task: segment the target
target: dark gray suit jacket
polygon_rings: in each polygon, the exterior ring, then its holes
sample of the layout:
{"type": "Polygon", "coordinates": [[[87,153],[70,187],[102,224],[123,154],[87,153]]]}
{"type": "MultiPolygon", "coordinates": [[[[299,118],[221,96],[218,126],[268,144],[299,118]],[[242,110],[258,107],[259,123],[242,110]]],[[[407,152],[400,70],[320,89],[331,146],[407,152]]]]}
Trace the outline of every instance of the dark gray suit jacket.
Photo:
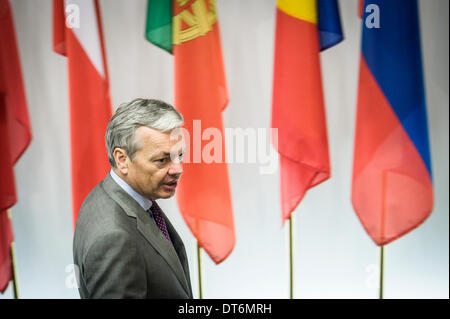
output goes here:
{"type": "Polygon", "coordinates": [[[85,200],[79,212],[75,230],[73,246],[74,262],[79,268],[78,285],[81,298],[192,298],[192,292],[189,273],[188,262],[183,242],[165,215],[164,216],[173,245],[163,235],[150,215],[129,195],[116,183],[108,173],[107,177],[94,188],[85,200]]]}

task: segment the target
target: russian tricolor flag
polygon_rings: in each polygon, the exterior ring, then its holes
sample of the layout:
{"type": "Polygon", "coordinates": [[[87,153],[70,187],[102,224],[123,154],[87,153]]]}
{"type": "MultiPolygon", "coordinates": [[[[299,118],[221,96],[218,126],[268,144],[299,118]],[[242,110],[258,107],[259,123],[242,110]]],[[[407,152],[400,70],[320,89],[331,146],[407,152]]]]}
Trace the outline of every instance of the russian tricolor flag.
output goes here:
{"type": "Polygon", "coordinates": [[[385,245],[419,226],[431,213],[433,205],[433,195],[432,178],[422,67],[417,0],[369,0],[363,4],[362,37],[362,47],[360,68],[354,155],[352,195],[353,206],[366,231],[377,245],[385,245]]]}

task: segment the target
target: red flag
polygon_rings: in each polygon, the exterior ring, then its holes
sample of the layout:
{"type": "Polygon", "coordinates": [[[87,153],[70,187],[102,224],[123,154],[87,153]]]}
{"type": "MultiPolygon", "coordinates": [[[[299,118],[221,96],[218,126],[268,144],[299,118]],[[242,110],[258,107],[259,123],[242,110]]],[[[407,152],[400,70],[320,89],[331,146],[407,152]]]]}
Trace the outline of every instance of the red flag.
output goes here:
{"type": "MultiPolygon", "coordinates": [[[[228,168],[225,159],[225,148],[224,133],[221,113],[228,103],[228,95],[225,80],[221,46],[215,5],[214,1],[203,1],[191,2],[185,5],[179,5],[178,1],[174,1],[174,45],[173,50],[175,58],[175,104],[184,117],[185,121],[185,128],[189,131],[191,139],[195,139],[194,134],[193,120],[200,120],[202,133],[209,128],[214,128],[220,131],[221,149],[217,150],[222,152],[220,162],[205,163],[203,158],[201,163],[195,163],[195,148],[191,147],[191,163],[186,163],[177,194],[178,203],[184,218],[200,245],[217,264],[223,261],[231,252],[235,243],[235,234],[228,172],[228,168]],[[197,24],[190,25],[182,18],[191,14],[197,15],[197,24]],[[194,31],[192,38],[184,36],[190,31],[194,31]]],[[[202,148],[211,140],[203,141],[202,148]]]]}
{"type": "Polygon", "coordinates": [[[0,134],[1,138],[0,147],[0,258],[0,292],[4,292],[12,276],[12,266],[10,252],[10,246],[13,239],[12,228],[6,211],[17,202],[14,174],[14,165],[26,149],[31,141],[31,128],[28,113],[19,54],[16,40],[12,13],[9,2],[5,0],[0,0],[0,134]]]}
{"type": "Polygon", "coordinates": [[[235,234],[228,171],[225,156],[224,132],[221,113],[228,103],[228,99],[215,2],[214,0],[188,0],[184,1],[166,0],[149,0],[146,36],[149,41],[173,54],[175,58],[175,105],[183,115],[186,129],[190,135],[185,138],[188,144],[185,159],[184,172],[178,187],[177,196],[179,207],[184,219],[201,246],[216,263],[223,261],[231,252],[235,243],[235,234]],[[213,156],[212,163],[202,157],[202,153],[213,156]]]}
{"type": "Polygon", "coordinates": [[[79,209],[83,201],[90,191],[104,178],[110,167],[108,162],[105,141],[105,133],[107,124],[111,116],[111,108],[108,77],[101,25],[101,18],[99,5],[97,1],[89,0],[66,1],[66,11],[63,0],[54,0],[53,4],[54,34],[54,51],[67,57],[68,64],[70,114],[71,148],[72,191],[73,197],[73,216],[75,225],[79,209]]]}
{"type": "Polygon", "coordinates": [[[275,44],[273,96],[272,117],[272,128],[278,128],[278,151],[280,155],[280,174],[282,217],[283,222],[288,219],[304,196],[307,190],[330,178],[330,170],[326,121],[323,96],[319,52],[343,40],[337,4],[330,1],[305,0],[301,1],[291,0],[278,0],[277,5],[275,44]]]}

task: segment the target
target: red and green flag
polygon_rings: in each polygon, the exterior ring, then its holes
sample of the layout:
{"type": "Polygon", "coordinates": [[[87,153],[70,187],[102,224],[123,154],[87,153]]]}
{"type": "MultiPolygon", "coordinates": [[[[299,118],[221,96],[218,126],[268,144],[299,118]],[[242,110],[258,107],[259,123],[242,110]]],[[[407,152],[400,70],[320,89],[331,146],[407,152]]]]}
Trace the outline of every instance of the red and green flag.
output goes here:
{"type": "MultiPolygon", "coordinates": [[[[184,166],[184,172],[178,187],[177,199],[180,210],[187,224],[201,246],[216,263],[222,262],[231,252],[235,243],[235,233],[228,170],[225,158],[225,146],[222,113],[228,102],[228,98],[215,0],[149,0],[146,32],[146,36],[149,41],[174,55],[175,61],[175,106],[183,115],[185,123],[184,127],[189,133],[187,143],[193,151],[186,154],[188,158],[184,166]],[[220,159],[208,163],[196,156],[196,150],[203,150],[210,143],[214,142],[210,139],[201,139],[201,145],[193,145],[193,137],[198,135],[204,137],[207,129],[212,129],[221,133],[214,136],[220,140],[214,140],[215,146],[219,145],[219,149],[215,148],[214,152],[221,151],[220,159]],[[201,124],[200,132],[194,131],[194,124],[201,124]],[[188,157],[192,153],[194,160],[188,157]]],[[[200,142],[197,138],[196,143],[200,142]]]]}

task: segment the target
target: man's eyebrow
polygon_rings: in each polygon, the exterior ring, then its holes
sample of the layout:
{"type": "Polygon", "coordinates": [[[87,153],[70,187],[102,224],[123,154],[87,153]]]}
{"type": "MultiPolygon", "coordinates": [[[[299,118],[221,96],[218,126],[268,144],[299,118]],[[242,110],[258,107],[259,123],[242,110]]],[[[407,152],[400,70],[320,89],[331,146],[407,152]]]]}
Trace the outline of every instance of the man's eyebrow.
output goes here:
{"type": "Polygon", "coordinates": [[[162,156],[170,156],[170,152],[166,152],[162,151],[162,152],[157,153],[152,156],[152,158],[156,158],[162,156]]]}
{"type": "MultiPolygon", "coordinates": [[[[166,157],[170,156],[171,154],[170,152],[162,151],[158,153],[157,153],[150,157],[152,158],[152,159],[163,156],[166,157]]],[[[178,152],[179,153],[184,153],[185,151],[185,149],[183,149],[178,152]]]]}

